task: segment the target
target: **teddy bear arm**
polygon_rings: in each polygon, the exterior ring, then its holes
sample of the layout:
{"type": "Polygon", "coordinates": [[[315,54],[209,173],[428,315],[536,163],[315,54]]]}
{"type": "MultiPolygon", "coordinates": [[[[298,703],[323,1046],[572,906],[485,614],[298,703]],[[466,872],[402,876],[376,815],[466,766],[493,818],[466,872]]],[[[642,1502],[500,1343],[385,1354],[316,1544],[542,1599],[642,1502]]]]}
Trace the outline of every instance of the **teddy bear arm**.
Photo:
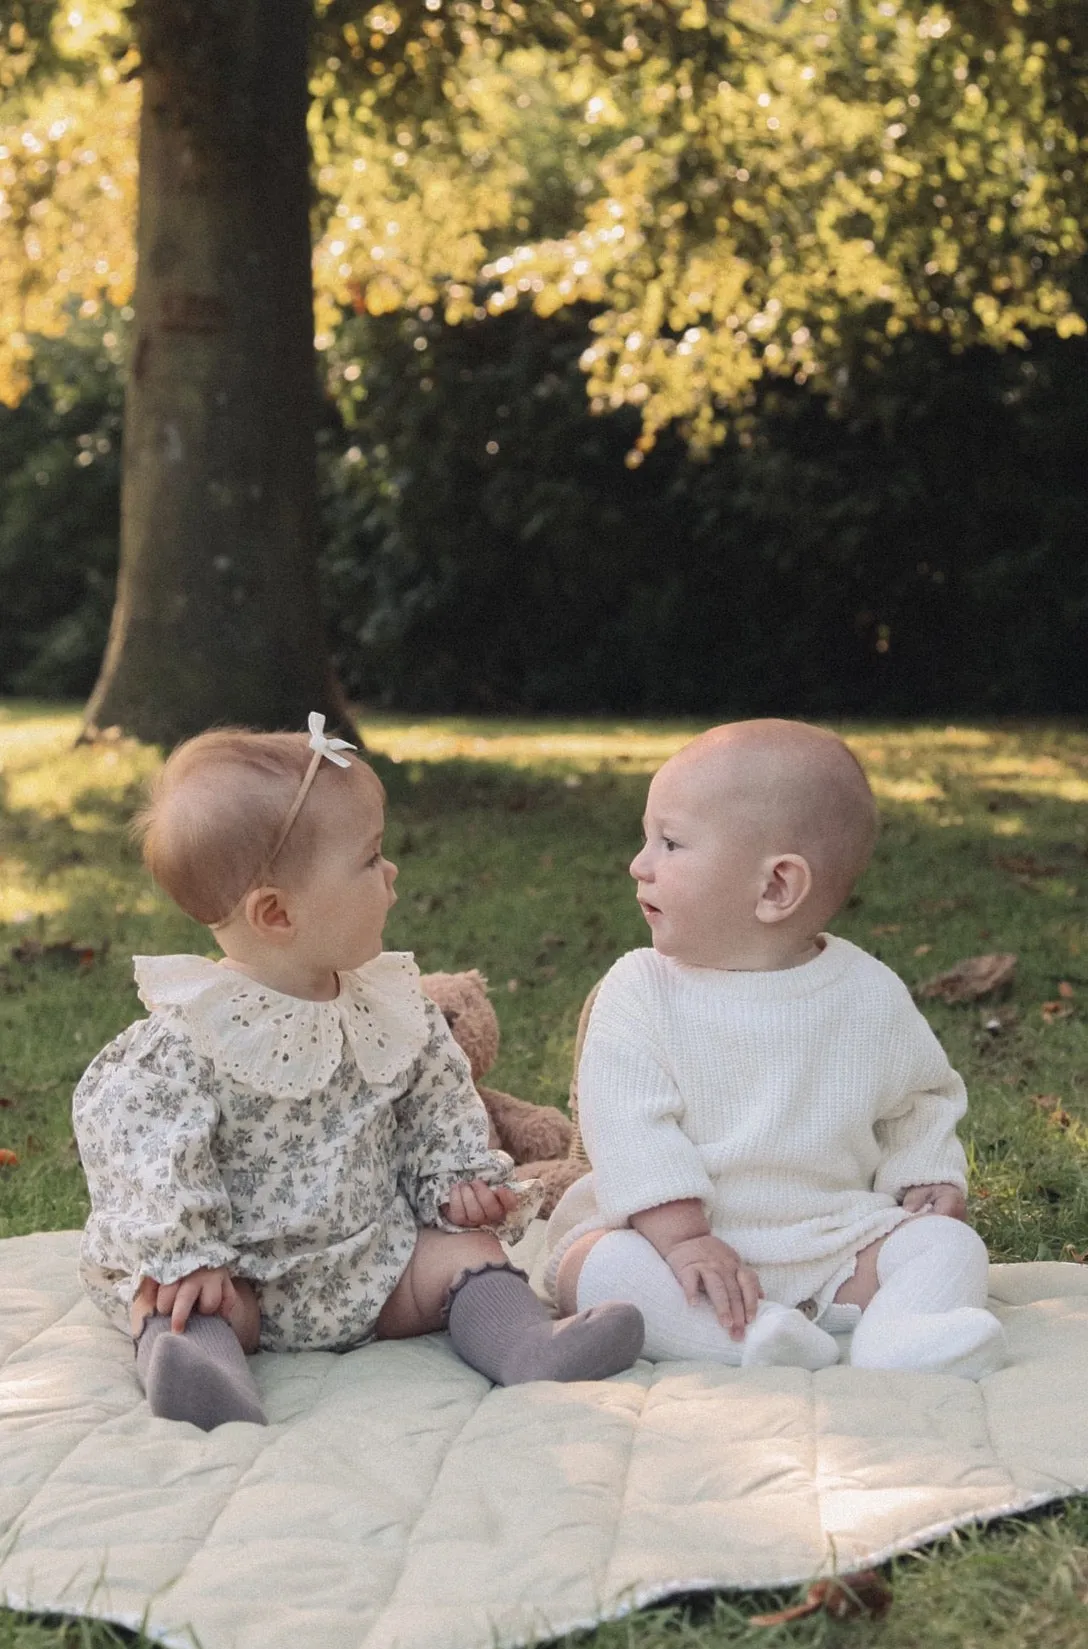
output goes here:
{"type": "Polygon", "coordinates": [[[572,1123],[555,1107],[535,1104],[487,1087],[477,1087],[488,1114],[494,1131],[498,1133],[500,1147],[509,1153],[518,1165],[530,1160],[566,1158],[572,1134],[572,1123]]]}

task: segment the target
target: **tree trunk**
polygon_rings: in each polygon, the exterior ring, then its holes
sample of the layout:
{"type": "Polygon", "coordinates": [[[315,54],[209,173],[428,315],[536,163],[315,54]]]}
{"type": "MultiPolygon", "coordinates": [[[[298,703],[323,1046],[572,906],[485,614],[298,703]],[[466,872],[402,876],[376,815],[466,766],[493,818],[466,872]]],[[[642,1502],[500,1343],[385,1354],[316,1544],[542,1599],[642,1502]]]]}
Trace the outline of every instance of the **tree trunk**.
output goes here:
{"type": "Polygon", "coordinates": [[[114,726],[146,740],[168,744],[215,724],[302,728],[309,710],[323,710],[334,726],[348,721],[345,702],[330,668],[321,624],[316,567],[315,423],[317,384],[313,346],[309,150],[306,128],[309,0],[138,0],[135,10],[143,60],[135,341],[126,393],[119,584],[106,656],[86,713],[85,738],[114,726]]]}

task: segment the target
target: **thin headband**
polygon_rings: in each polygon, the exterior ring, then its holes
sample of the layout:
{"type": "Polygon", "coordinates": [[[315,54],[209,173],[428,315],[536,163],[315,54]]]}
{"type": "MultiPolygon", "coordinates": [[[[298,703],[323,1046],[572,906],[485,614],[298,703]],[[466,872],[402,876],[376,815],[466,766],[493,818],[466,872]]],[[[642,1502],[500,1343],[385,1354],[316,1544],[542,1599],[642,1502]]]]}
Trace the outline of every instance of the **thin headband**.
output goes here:
{"type": "Polygon", "coordinates": [[[335,752],[348,749],[355,750],[358,746],[338,738],[327,738],[324,732],[325,715],[319,712],[311,712],[308,717],[309,734],[309,746],[314,753],[267,862],[267,868],[271,867],[281,850],[295,822],[313,783],[323,758],[340,767],[346,768],[351,765],[349,760],[335,752]]]}

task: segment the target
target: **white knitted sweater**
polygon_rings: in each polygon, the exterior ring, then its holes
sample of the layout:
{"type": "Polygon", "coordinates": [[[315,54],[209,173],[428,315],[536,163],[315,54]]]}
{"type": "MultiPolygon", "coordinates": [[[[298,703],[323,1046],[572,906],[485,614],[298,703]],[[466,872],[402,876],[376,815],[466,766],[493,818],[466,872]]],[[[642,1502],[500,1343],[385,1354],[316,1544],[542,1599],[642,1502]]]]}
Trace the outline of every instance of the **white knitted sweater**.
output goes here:
{"type": "Polygon", "coordinates": [[[579,1116],[592,1171],[564,1196],[549,1225],[548,1247],[566,1249],[577,1230],[624,1224],[631,1213],[678,1199],[701,1198],[712,1230],[757,1268],[767,1297],[791,1305],[812,1297],[822,1306],[852,1271],[856,1252],[906,1218],[896,1199],[912,1185],[949,1181],[965,1189],[965,1156],[954,1129],[967,1108],[964,1086],[902,982],[888,967],[847,941],[827,935],[819,957],[793,970],[730,972],[684,966],[647,948],[628,953],[615,964],[602,984],[590,1020],[579,1072],[579,1116]]]}

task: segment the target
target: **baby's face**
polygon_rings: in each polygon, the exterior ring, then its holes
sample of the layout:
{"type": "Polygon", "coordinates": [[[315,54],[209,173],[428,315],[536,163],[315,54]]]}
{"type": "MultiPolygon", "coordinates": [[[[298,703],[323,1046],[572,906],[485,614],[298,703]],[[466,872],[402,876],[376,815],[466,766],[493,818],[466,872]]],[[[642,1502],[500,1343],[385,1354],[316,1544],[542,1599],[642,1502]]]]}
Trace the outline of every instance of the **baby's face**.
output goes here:
{"type": "Polygon", "coordinates": [[[739,951],[758,924],[754,913],[763,885],[768,843],[745,807],[734,808],[707,768],[698,763],[668,762],[651,782],[644,819],[645,845],[632,862],[629,871],[638,883],[638,900],[651,929],[655,950],[687,965],[722,969],[743,965],[739,951]]]}
{"type": "Polygon", "coordinates": [[[297,957],[313,968],[345,971],[356,968],[380,954],[386,917],[396,898],[393,887],[398,867],[383,856],[382,845],[384,814],[376,796],[336,810],[318,850],[317,859],[293,897],[298,926],[297,957]]]}

